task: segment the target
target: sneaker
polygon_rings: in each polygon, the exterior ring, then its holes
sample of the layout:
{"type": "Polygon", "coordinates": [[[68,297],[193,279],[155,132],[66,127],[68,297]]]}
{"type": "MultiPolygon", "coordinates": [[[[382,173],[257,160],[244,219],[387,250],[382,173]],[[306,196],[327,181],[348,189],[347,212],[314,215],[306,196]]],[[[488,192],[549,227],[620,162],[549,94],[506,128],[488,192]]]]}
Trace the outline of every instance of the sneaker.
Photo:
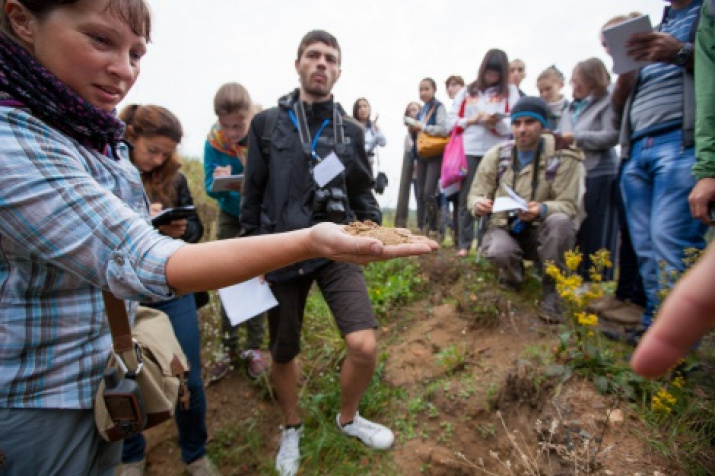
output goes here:
{"type": "Polygon", "coordinates": [[[366,445],[374,449],[387,449],[391,447],[394,441],[394,435],[392,431],[384,426],[361,417],[356,413],[352,422],[342,426],[340,423],[340,414],[337,415],[336,422],[341,431],[347,435],[361,440],[366,445]]]}
{"type": "Polygon", "coordinates": [[[247,370],[250,377],[255,379],[260,377],[266,373],[267,369],[267,364],[263,359],[261,351],[256,349],[250,349],[252,350],[247,350],[241,353],[241,359],[246,360],[247,362],[247,370]]]}
{"type": "Polygon", "coordinates": [[[117,473],[117,476],[142,476],[145,474],[146,460],[145,458],[139,461],[128,463],[122,463],[117,473]]]}
{"type": "Polygon", "coordinates": [[[209,459],[206,455],[203,457],[198,459],[187,465],[186,468],[187,472],[192,476],[221,476],[221,474],[218,470],[209,459]]]}
{"type": "Polygon", "coordinates": [[[303,426],[296,428],[287,428],[282,429],[281,441],[276,459],[276,469],[280,476],[293,476],[298,473],[300,466],[300,441],[303,431],[303,426]]]}
{"type": "Polygon", "coordinates": [[[224,378],[228,374],[232,367],[232,359],[228,355],[224,355],[222,358],[215,362],[209,367],[208,374],[206,381],[206,385],[209,385],[218,381],[224,378]]]}

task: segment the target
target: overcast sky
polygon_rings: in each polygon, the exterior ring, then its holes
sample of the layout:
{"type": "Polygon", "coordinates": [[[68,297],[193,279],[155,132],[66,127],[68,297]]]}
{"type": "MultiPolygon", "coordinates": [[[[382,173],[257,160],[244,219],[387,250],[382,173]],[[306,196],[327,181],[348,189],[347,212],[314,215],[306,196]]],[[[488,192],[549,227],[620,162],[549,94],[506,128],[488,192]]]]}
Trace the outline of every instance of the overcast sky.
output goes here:
{"type": "MultiPolygon", "coordinates": [[[[215,120],[212,103],[216,89],[225,82],[236,81],[246,86],[254,101],[268,107],[275,105],[277,98],[299,85],[294,63],[298,42],[311,29],[325,29],[336,36],[342,48],[342,76],[333,90],[335,97],[350,114],[356,98],[366,97],[379,117],[378,123],[387,136],[388,145],[380,150],[381,169],[389,175],[390,183],[385,195],[377,196],[382,206],[395,206],[406,130],[401,120],[408,101],[418,100],[418,84],[423,77],[432,77],[438,84],[437,97],[449,106],[443,82],[451,74],[461,75],[468,83],[474,79],[485,52],[491,48],[502,48],[510,57],[523,59],[527,65],[527,76],[521,88],[528,94],[537,94],[535,79],[543,69],[554,64],[569,78],[573,66],[579,61],[595,56],[603,59],[610,68],[611,63],[600,45],[599,32],[603,23],[613,16],[638,11],[650,15],[652,24],[659,22],[665,2],[658,0],[496,0],[488,2],[480,0],[264,0],[148,0],[153,10],[152,42],[144,59],[139,79],[120,107],[132,103],[161,105],[176,113],[186,131],[180,149],[183,155],[201,159],[207,132],[215,120]]],[[[570,89],[567,83],[564,92],[570,97],[570,89]]]]}

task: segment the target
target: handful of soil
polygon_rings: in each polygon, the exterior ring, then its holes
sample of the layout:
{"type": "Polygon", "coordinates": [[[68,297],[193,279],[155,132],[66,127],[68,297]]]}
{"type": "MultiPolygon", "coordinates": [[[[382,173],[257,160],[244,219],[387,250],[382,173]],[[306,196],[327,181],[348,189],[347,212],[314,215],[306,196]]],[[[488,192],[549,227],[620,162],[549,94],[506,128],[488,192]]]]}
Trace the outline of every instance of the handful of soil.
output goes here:
{"type": "Polygon", "coordinates": [[[345,231],[354,236],[359,236],[376,238],[386,245],[395,245],[415,242],[415,236],[410,231],[405,229],[387,228],[381,226],[370,220],[363,222],[353,222],[346,226],[345,231]]]}

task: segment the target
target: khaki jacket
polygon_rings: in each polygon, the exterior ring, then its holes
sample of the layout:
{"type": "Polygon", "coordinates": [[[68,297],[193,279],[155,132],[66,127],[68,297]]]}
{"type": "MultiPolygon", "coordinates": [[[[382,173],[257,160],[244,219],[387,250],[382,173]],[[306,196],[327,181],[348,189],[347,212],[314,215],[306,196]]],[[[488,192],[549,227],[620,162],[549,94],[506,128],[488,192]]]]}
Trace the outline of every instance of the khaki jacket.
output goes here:
{"type": "MultiPolygon", "coordinates": [[[[564,213],[571,218],[575,227],[579,226],[583,219],[583,197],[585,190],[585,175],[582,150],[574,148],[556,150],[553,136],[549,134],[542,135],[543,147],[539,161],[538,178],[533,200],[546,206],[546,213],[531,223],[537,224],[552,213],[564,213]]],[[[474,214],[476,203],[508,194],[502,184],[506,183],[522,198],[528,202],[532,200],[532,188],[534,168],[533,162],[515,174],[512,164],[514,141],[508,141],[490,149],[481,161],[472,184],[468,198],[468,209],[474,214]]],[[[502,212],[490,215],[489,226],[507,227],[507,212],[502,212]]]]}

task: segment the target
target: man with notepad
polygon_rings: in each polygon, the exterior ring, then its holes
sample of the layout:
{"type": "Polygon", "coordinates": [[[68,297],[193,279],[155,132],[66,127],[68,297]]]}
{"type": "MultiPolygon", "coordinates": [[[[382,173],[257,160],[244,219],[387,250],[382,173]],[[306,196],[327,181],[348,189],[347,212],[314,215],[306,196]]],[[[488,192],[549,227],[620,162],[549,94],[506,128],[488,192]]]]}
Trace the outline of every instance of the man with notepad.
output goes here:
{"type": "MultiPolygon", "coordinates": [[[[480,163],[468,197],[468,205],[474,216],[489,216],[488,227],[482,243],[482,255],[498,267],[500,284],[508,290],[517,290],[524,279],[523,259],[534,260],[542,265],[549,260],[564,268],[564,253],[573,247],[584,193],[584,172],[582,151],[574,148],[558,148],[553,134],[541,134],[547,126],[548,106],[543,99],[529,96],[518,99],[511,112],[511,127],[514,139],[496,146],[489,150],[480,163]]],[[[560,302],[553,279],[545,275],[542,279],[543,295],[540,317],[551,324],[562,321],[560,302]]]]}
{"type": "MultiPolygon", "coordinates": [[[[693,46],[702,0],[671,0],[665,10],[661,24],[653,31],[633,34],[625,44],[626,53],[635,60],[650,63],[637,70],[620,76],[613,94],[614,107],[623,111],[620,117],[620,133],[621,155],[625,162],[620,184],[626,209],[626,215],[633,245],[637,256],[647,301],[642,320],[642,328],[634,329],[625,336],[626,342],[635,343],[650,325],[659,300],[659,293],[665,285],[661,277],[664,270],[666,276],[678,275],[686,269],[683,261],[686,249],[701,249],[706,245],[703,236],[707,226],[691,216],[688,197],[696,181],[691,169],[695,161],[694,142],[695,107],[693,69],[693,46]]],[[[608,30],[603,32],[608,42],[608,30]]]]}

